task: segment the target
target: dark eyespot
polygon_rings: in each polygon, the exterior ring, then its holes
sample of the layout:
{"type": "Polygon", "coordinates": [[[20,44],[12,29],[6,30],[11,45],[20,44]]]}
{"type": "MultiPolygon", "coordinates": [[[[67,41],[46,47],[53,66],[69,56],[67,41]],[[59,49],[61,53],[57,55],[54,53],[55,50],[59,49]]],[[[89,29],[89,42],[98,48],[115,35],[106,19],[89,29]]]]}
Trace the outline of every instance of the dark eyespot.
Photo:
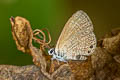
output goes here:
{"type": "Polygon", "coordinates": [[[90,51],[87,52],[90,53],[90,51]]]}
{"type": "Polygon", "coordinates": [[[61,56],[59,54],[58,52],[58,56],[61,56]]]}
{"type": "Polygon", "coordinates": [[[63,55],[60,56],[63,57],[63,55]]]}
{"type": "Polygon", "coordinates": [[[93,48],[93,45],[91,45],[90,48],[93,48]]]}
{"type": "Polygon", "coordinates": [[[76,59],[79,60],[81,55],[76,55],[76,59]]]}

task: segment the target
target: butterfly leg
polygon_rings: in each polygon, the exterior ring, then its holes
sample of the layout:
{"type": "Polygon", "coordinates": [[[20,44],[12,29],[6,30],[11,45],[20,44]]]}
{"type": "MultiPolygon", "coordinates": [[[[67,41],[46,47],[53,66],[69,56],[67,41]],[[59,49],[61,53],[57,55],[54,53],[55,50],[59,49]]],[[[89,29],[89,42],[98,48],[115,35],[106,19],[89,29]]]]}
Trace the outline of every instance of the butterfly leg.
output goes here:
{"type": "Polygon", "coordinates": [[[57,60],[64,62],[68,62],[62,57],[57,60]]]}
{"type": "Polygon", "coordinates": [[[51,60],[52,60],[56,59],[56,55],[53,54],[51,60]]]}
{"type": "Polygon", "coordinates": [[[52,61],[56,58],[54,58],[52,56],[51,61],[52,61]]]}
{"type": "Polygon", "coordinates": [[[56,59],[59,65],[59,61],[56,56],[56,55],[53,54],[52,58],[51,59],[52,63],[54,59],[56,59]]]}

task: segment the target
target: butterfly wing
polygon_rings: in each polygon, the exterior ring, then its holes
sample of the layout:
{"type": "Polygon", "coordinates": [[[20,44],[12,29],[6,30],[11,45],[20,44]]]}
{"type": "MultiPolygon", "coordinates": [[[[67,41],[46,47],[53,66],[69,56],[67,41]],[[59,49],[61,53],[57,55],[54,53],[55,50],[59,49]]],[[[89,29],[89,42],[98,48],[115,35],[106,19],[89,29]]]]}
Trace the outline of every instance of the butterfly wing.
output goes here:
{"type": "Polygon", "coordinates": [[[88,56],[94,52],[96,45],[96,38],[93,32],[93,25],[89,17],[88,17],[86,13],[80,10],[81,11],[78,11],[74,14],[72,16],[65,25],[61,34],[56,45],[55,51],[58,55],[62,55],[67,59],[78,60],[77,56],[80,55],[88,56]]]}

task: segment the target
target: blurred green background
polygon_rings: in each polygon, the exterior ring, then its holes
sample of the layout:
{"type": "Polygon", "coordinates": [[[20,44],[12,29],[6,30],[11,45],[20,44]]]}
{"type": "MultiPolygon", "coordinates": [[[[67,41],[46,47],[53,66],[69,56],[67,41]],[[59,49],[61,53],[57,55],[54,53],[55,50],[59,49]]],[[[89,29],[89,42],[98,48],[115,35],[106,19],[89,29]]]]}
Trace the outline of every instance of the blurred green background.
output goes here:
{"type": "Polygon", "coordinates": [[[64,25],[70,17],[74,13],[79,10],[83,10],[84,11],[88,14],[92,21],[95,29],[95,33],[98,39],[104,35],[105,33],[110,31],[111,29],[116,28],[120,26],[120,1],[118,0],[76,0],[0,0],[0,64],[22,65],[34,64],[32,62],[32,58],[29,54],[25,54],[20,51],[17,50],[16,45],[12,37],[11,30],[11,25],[9,19],[12,16],[20,16],[24,17],[28,20],[29,20],[31,24],[33,29],[40,28],[38,29],[46,28],[50,31],[52,38],[52,44],[56,44],[57,40],[64,25]]]}

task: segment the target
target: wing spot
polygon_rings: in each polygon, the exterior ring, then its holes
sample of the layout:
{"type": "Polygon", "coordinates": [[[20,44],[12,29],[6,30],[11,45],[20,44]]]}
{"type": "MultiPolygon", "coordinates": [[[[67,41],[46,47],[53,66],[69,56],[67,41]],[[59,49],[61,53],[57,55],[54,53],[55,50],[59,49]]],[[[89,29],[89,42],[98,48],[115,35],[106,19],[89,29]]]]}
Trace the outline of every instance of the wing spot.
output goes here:
{"type": "Polygon", "coordinates": [[[88,51],[89,54],[91,51],[88,51]]]}
{"type": "Polygon", "coordinates": [[[76,59],[79,60],[81,55],[76,55],[76,59]]]}
{"type": "Polygon", "coordinates": [[[90,48],[93,48],[93,45],[91,45],[90,48]]]}

